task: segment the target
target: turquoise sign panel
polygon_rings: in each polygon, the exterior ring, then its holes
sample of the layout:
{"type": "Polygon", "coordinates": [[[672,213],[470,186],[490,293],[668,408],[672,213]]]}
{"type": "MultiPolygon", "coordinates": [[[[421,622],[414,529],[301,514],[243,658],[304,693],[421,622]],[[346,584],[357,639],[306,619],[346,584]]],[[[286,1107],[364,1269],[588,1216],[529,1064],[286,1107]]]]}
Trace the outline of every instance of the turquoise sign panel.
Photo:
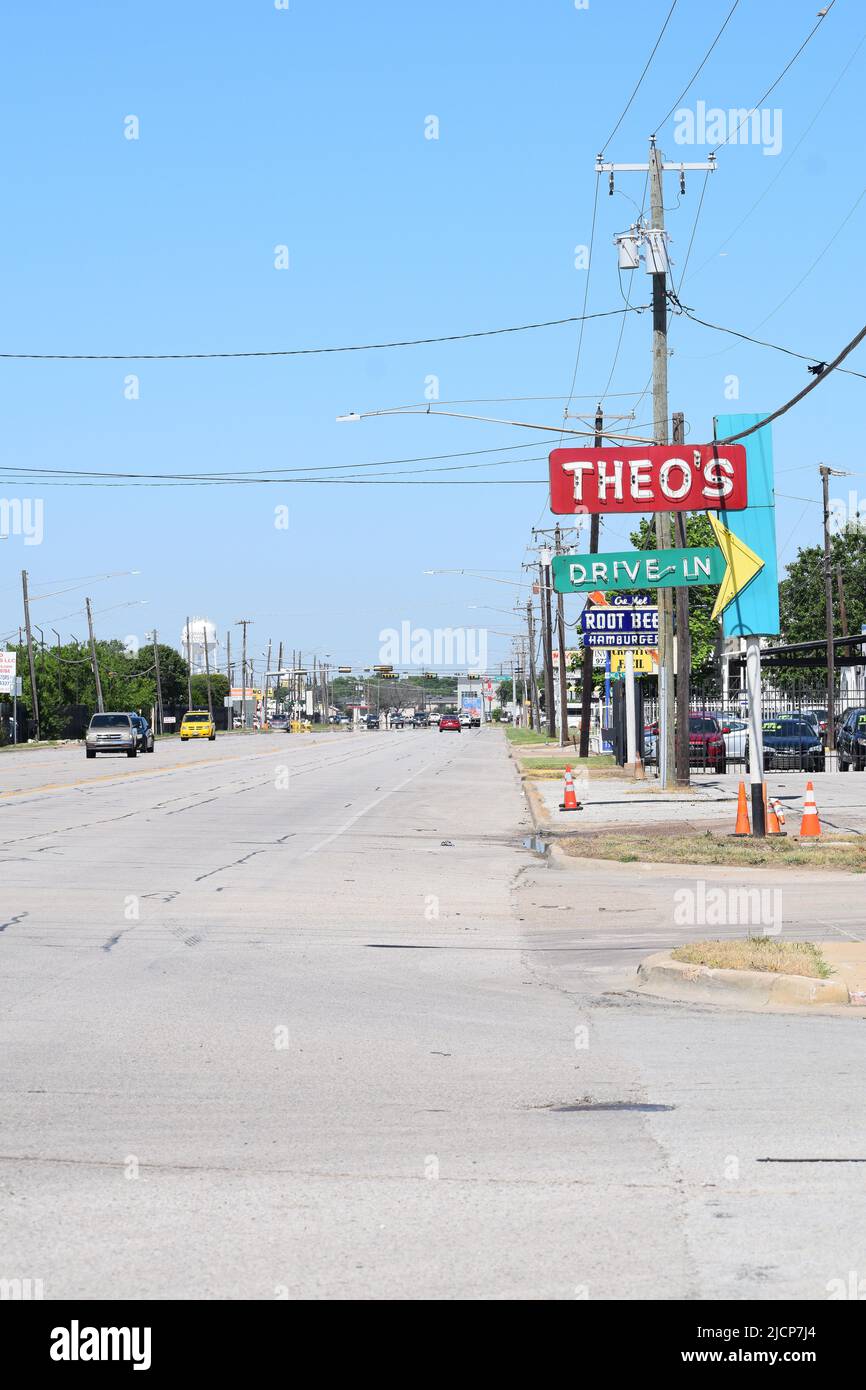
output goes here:
{"type": "MultiPolygon", "coordinates": [[[[764,560],[764,566],[722,612],[724,637],[768,636],[779,635],[780,628],[777,555],[776,550],[774,481],[771,426],[766,426],[738,442],[746,448],[748,505],[745,510],[718,513],[720,521],[764,560]]],[[[765,414],[736,414],[717,416],[714,422],[716,439],[726,439],[765,418],[765,414]]]]}

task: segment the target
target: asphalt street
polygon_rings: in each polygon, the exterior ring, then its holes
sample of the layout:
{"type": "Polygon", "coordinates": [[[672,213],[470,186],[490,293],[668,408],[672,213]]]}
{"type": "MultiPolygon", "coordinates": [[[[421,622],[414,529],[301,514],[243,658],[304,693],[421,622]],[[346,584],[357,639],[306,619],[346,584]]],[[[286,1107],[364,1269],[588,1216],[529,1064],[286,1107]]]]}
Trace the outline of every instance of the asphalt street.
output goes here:
{"type": "MultiPolygon", "coordinates": [[[[746,1014],[653,999],[635,990],[634,970],[641,956],[701,933],[674,923],[673,893],[695,880],[683,871],[550,859],[524,843],[532,829],[519,779],[499,731],[222,735],[215,744],[158,743],[154,756],[87,761],[80,747],[0,754],[0,1045],[3,1061],[0,1155],[0,1277],[42,1279],[46,1298],[827,1298],[830,1281],[864,1276],[866,1123],[861,1108],[866,1036],[860,1015],[746,1014]]],[[[848,939],[862,935],[862,884],[821,874],[799,883],[793,934],[848,939]]],[[[706,871],[707,884],[725,882],[725,870],[706,871]]]]}

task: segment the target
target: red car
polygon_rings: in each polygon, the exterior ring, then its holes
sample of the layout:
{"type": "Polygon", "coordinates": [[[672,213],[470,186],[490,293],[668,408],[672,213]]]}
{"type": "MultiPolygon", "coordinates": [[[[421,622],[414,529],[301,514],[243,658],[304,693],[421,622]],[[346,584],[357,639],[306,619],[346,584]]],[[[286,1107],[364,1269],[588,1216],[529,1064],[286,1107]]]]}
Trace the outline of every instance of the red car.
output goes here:
{"type": "Polygon", "coordinates": [[[438,726],[440,732],[445,731],[461,731],[461,726],[458,716],[451,714],[446,714],[440,718],[438,726]]]}
{"type": "MultiPolygon", "coordinates": [[[[691,714],[689,718],[689,760],[691,766],[714,771],[718,773],[725,773],[727,769],[726,749],[721,728],[717,719],[711,716],[691,714]]],[[[645,755],[649,761],[657,761],[658,723],[655,722],[645,727],[645,755]]]]}

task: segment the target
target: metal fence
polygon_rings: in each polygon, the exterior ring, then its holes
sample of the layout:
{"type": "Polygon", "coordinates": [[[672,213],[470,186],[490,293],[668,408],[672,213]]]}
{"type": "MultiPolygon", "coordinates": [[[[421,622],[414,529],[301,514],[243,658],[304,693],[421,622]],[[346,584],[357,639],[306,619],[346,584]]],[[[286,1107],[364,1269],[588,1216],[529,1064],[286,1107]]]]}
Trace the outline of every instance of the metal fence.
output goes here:
{"type": "MultiPolygon", "coordinates": [[[[797,687],[791,690],[765,687],[762,692],[764,771],[816,772],[824,770],[827,741],[827,685],[819,688],[797,687]]],[[[690,764],[693,770],[711,772],[746,770],[749,762],[748,701],[745,692],[734,691],[726,704],[716,689],[706,692],[693,690],[690,694],[690,764]]],[[[866,689],[849,686],[835,696],[835,744],[839,749],[841,767],[863,768],[866,763],[866,717],[861,727],[865,739],[862,754],[857,745],[856,710],[862,708],[866,716],[866,689]]],[[[644,760],[650,765],[657,764],[658,699],[655,689],[644,699],[644,760]]]]}

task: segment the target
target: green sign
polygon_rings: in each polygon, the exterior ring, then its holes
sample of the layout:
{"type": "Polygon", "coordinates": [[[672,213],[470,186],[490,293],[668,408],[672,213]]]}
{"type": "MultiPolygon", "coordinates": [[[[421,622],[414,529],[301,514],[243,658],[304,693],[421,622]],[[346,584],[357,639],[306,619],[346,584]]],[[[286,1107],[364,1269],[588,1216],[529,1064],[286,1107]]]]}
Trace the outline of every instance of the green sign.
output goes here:
{"type": "Polygon", "coordinates": [[[596,590],[609,591],[719,584],[725,575],[728,563],[720,548],[711,548],[622,552],[618,553],[554,556],[552,561],[554,590],[564,593],[589,592],[596,590]]]}

